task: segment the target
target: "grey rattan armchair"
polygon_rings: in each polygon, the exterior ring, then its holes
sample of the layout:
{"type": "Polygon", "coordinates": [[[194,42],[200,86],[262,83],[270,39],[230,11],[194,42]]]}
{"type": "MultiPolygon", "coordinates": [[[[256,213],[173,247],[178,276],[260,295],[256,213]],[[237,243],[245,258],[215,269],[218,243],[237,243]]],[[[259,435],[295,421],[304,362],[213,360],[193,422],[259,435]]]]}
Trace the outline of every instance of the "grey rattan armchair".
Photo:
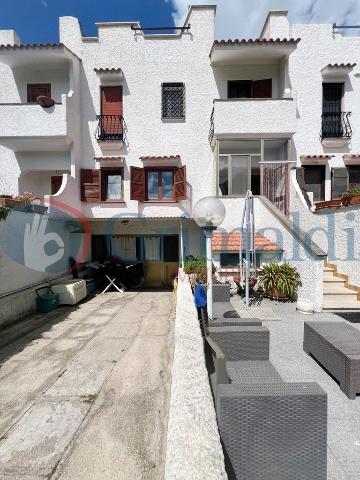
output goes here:
{"type": "Polygon", "coordinates": [[[218,423],[225,454],[228,460],[228,473],[230,479],[263,480],[327,480],[327,395],[317,383],[276,383],[274,384],[219,384],[217,388],[217,397],[216,402],[218,423]]]}

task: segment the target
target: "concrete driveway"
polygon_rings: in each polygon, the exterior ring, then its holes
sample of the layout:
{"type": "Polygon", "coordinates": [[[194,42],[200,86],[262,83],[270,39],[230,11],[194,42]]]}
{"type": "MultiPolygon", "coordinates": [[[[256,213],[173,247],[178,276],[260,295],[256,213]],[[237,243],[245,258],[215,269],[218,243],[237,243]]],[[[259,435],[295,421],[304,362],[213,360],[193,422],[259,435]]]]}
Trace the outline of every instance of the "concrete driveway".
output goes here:
{"type": "Polygon", "coordinates": [[[22,480],[45,479],[77,480],[152,479],[163,479],[166,434],[171,376],[173,332],[175,314],[172,294],[168,292],[130,292],[122,295],[115,293],[100,295],[75,308],[63,307],[46,315],[36,315],[0,333],[0,342],[8,344],[0,349],[0,479],[22,480]]]}

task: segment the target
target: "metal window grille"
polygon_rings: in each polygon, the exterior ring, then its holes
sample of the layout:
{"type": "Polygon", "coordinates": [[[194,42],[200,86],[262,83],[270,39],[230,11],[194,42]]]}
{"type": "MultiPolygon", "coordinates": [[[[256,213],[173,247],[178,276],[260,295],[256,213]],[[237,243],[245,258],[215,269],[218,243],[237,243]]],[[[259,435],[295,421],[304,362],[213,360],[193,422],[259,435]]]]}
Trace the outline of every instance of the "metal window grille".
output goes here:
{"type": "Polygon", "coordinates": [[[162,86],[162,118],[185,118],[185,85],[182,83],[163,83],[162,86]]]}

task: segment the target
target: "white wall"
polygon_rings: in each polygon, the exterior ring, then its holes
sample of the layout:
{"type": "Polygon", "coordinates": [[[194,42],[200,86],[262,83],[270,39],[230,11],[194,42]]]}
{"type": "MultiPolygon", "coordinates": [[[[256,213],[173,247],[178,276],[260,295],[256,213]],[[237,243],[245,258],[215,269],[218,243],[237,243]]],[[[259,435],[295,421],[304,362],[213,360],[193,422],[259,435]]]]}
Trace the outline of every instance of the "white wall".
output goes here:
{"type": "Polygon", "coordinates": [[[110,206],[83,203],[82,207],[86,216],[99,218],[112,216],[117,213],[138,212],[147,216],[178,216],[191,213],[191,206],[200,198],[210,193],[211,189],[209,182],[198,180],[212,177],[213,159],[212,152],[207,139],[212,102],[216,89],[214,80],[210,73],[209,53],[213,40],[213,30],[214,8],[193,8],[190,15],[191,33],[176,37],[147,38],[140,34],[135,35],[129,24],[99,27],[98,42],[83,42],[76,20],[69,17],[62,18],[60,39],[82,57],[81,88],[81,108],[82,116],[81,157],[79,161],[81,168],[96,168],[95,156],[120,155],[125,157],[125,173],[124,192],[126,204],[122,206],[110,206]],[[180,155],[182,164],[187,166],[187,179],[189,186],[189,200],[176,204],[149,206],[130,201],[129,166],[143,166],[138,157],[152,155],[169,155],[180,155]],[[121,67],[125,78],[119,82],[123,87],[123,111],[126,127],[126,143],[123,148],[112,152],[102,150],[94,136],[97,124],[95,118],[100,112],[100,79],[93,70],[99,68],[121,67]],[[161,82],[184,82],[186,91],[186,121],[168,122],[161,120],[161,82]]]}
{"type": "Polygon", "coordinates": [[[188,277],[183,272],[179,270],[179,278],[174,339],[174,358],[172,370],[172,380],[166,449],[165,480],[224,480],[228,478],[225,469],[223,453],[216,420],[216,415],[203,353],[203,343],[193,297],[188,277]]]}

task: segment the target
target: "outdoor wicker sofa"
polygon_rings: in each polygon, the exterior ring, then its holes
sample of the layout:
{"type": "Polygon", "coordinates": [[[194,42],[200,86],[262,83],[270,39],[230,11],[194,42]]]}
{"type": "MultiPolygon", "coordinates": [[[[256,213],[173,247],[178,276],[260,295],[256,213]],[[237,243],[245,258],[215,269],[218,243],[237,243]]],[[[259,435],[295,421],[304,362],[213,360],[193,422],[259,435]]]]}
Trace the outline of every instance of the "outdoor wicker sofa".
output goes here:
{"type": "Polygon", "coordinates": [[[355,399],[357,393],[360,393],[360,331],[345,322],[315,322],[304,322],[304,337],[303,348],[306,353],[314,357],[340,384],[340,389],[351,399],[355,399]]]}
{"type": "Polygon", "coordinates": [[[263,327],[230,327],[228,328],[209,328],[207,339],[208,356],[213,360],[209,371],[214,397],[219,429],[223,445],[229,479],[264,480],[326,480],[327,476],[327,395],[317,383],[285,383],[269,359],[269,331],[263,327]],[[261,332],[258,337],[251,335],[257,329],[261,332]]]}

